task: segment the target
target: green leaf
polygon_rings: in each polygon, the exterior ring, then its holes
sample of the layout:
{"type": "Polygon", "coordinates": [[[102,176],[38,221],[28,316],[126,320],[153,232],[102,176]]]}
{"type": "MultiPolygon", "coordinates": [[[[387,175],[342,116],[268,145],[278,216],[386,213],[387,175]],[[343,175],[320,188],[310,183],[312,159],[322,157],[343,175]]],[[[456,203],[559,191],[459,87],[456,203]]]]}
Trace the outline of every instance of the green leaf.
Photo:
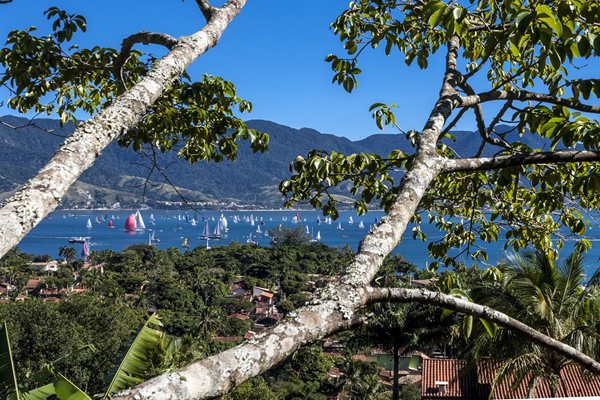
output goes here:
{"type": "Polygon", "coordinates": [[[479,318],[479,319],[484,326],[488,333],[490,337],[494,337],[495,333],[496,333],[497,327],[495,323],[491,322],[488,321],[482,318],[479,318]]]}
{"type": "Polygon", "coordinates": [[[463,320],[463,326],[462,324],[463,332],[468,339],[471,335],[473,323],[473,316],[471,315],[467,315],[463,320]]]}
{"type": "Polygon", "coordinates": [[[81,389],[76,386],[61,374],[59,373],[57,378],[53,383],[56,394],[61,400],[91,400],[81,389]]]}
{"type": "Polygon", "coordinates": [[[43,400],[47,398],[52,395],[55,395],[56,393],[55,387],[53,383],[48,384],[43,386],[21,394],[22,399],[31,400],[43,400]]]}
{"type": "Polygon", "coordinates": [[[441,315],[440,320],[444,320],[447,317],[453,313],[454,313],[454,310],[446,309],[444,309],[441,315]]]}
{"type": "Polygon", "coordinates": [[[537,14],[536,12],[523,12],[519,14],[515,20],[515,22],[517,26],[517,30],[523,35],[524,35],[526,30],[531,23],[533,21],[537,14]]]}
{"type": "Polygon", "coordinates": [[[15,399],[20,398],[12,356],[10,345],[9,337],[6,325],[6,321],[4,320],[3,329],[0,333],[0,397],[3,398],[15,399]]]}
{"type": "Polygon", "coordinates": [[[153,314],[145,324],[141,325],[139,330],[130,338],[129,343],[123,350],[112,370],[105,376],[104,380],[111,383],[106,387],[105,397],[127,389],[143,382],[144,377],[150,361],[151,357],[157,346],[161,336],[161,331],[153,329],[148,325],[163,326],[156,314],[153,314]]]}
{"type": "Polygon", "coordinates": [[[538,15],[538,19],[546,24],[555,32],[557,36],[561,36],[563,32],[563,28],[561,23],[557,15],[548,6],[544,5],[539,5],[535,8],[538,15]]]}

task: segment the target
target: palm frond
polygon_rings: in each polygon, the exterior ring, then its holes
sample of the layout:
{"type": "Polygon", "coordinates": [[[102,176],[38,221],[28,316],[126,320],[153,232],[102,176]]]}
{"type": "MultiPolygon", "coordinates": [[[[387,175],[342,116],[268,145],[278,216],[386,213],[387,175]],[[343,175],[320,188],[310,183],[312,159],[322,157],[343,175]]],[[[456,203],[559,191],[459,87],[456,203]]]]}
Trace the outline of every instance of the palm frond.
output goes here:
{"type": "Polygon", "coordinates": [[[105,398],[111,395],[136,385],[142,382],[149,365],[152,355],[155,350],[162,335],[161,331],[150,327],[150,325],[161,327],[162,323],[154,313],[145,324],[141,325],[139,329],[130,339],[128,344],[117,359],[111,371],[104,378],[105,382],[109,382],[105,390],[105,398]]]}

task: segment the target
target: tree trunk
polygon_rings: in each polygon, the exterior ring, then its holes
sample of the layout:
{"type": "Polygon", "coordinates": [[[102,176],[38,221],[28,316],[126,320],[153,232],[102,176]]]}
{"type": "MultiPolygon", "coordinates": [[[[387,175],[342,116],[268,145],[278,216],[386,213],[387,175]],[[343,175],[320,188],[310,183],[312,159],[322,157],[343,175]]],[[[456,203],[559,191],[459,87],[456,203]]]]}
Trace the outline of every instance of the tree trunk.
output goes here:
{"type": "Polygon", "coordinates": [[[395,347],[393,357],[394,357],[393,366],[393,400],[399,400],[399,387],[398,383],[399,361],[399,349],[395,347]]]}
{"type": "Polygon", "coordinates": [[[0,258],[14,246],[47,215],[54,210],[69,188],[85,170],[91,167],[104,148],[138,124],[151,107],[189,65],[201,55],[216,45],[224,30],[245,4],[247,0],[229,0],[222,8],[213,10],[210,19],[202,29],[191,36],[179,38],[171,51],[155,62],[146,76],[132,88],[116,99],[104,110],[90,119],[79,124],[73,133],[68,137],[48,163],[12,197],[6,200],[0,209],[0,258]]]}

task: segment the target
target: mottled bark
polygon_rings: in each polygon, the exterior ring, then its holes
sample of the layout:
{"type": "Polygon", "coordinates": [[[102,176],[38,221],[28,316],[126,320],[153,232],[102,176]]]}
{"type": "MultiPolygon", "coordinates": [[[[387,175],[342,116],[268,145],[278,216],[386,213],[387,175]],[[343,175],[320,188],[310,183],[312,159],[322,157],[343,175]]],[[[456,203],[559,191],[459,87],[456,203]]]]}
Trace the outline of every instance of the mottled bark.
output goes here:
{"type": "Polygon", "coordinates": [[[0,257],[14,246],[49,213],[53,211],[68,189],[83,172],[91,166],[104,148],[120,136],[135,126],[170,85],[192,62],[209,49],[216,45],[224,30],[244,5],[247,0],[230,0],[221,9],[214,8],[211,13],[211,18],[203,28],[193,35],[179,38],[168,54],[156,61],[146,77],[120,97],[116,98],[108,108],[92,118],[78,125],[73,134],[69,136],[49,162],[25,185],[12,197],[6,200],[0,210],[0,257]]]}
{"type": "Polygon", "coordinates": [[[410,303],[414,302],[437,305],[445,308],[488,320],[512,331],[531,341],[556,352],[576,362],[593,373],[600,374],[600,363],[590,357],[559,341],[549,337],[519,321],[491,308],[441,293],[418,289],[394,288],[373,288],[370,292],[369,303],[382,302],[393,302],[410,303]]]}

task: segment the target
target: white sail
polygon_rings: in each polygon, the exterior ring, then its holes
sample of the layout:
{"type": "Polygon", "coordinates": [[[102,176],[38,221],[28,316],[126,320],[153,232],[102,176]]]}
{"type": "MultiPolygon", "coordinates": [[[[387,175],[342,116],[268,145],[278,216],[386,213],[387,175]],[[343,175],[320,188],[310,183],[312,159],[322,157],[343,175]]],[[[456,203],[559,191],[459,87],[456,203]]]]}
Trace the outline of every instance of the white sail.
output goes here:
{"type": "Polygon", "coordinates": [[[205,226],[202,233],[199,237],[198,239],[203,240],[208,240],[209,236],[209,232],[208,220],[205,221],[205,226]]]}
{"type": "Polygon", "coordinates": [[[260,227],[260,225],[258,225],[256,232],[257,233],[262,233],[262,231],[260,227]]]}
{"type": "Polygon", "coordinates": [[[349,224],[353,224],[353,219],[351,215],[349,218],[349,224]]]}
{"type": "Polygon", "coordinates": [[[136,230],[137,229],[146,229],[143,219],[139,210],[138,210],[135,215],[136,230]]]}
{"type": "Polygon", "coordinates": [[[359,226],[359,228],[364,228],[364,226],[363,221],[360,221],[359,226]]]}
{"type": "Polygon", "coordinates": [[[342,226],[341,225],[341,221],[339,221],[338,224],[337,230],[343,230],[342,226]]]}
{"type": "Polygon", "coordinates": [[[92,224],[91,219],[88,219],[87,224],[86,222],[86,227],[88,228],[92,228],[92,224]]]}
{"type": "Polygon", "coordinates": [[[322,239],[321,238],[320,231],[318,231],[318,232],[315,239],[318,241],[322,239]]]}
{"type": "Polygon", "coordinates": [[[219,220],[219,223],[223,232],[227,232],[228,227],[228,223],[226,218],[222,213],[221,216],[219,220]]]}
{"type": "Polygon", "coordinates": [[[248,239],[247,238],[247,243],[253,244],[257,243],[253,240],[252,233],[251,231],[250,234],[250,235],[248,239]]]}

